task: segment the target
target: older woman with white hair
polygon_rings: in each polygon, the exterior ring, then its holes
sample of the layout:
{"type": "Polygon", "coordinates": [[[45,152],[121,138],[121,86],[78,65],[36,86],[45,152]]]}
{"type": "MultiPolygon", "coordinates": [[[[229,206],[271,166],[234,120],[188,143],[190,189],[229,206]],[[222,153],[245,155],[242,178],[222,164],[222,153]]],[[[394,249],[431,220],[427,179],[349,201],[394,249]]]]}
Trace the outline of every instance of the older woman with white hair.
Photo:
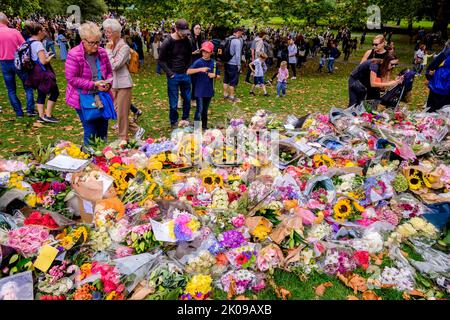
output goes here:
{"type": "Polygon", "coordinates": [[[65,65],[65,73],[68,84],[66,91],[66,103],[75,109],[78,114],[84,129],[84,143],[87,147],[93,138],[97,137],[106,140],[108,128],[108,120],[102,117],[94,119],[87,119],[82,111],[80,98],[85,95],[92,94],[94,98],[95,104],[99,108],[104,107],[99,96],[101,92],[108,92],[112,100],[112,96],[110,90],[112,86],[109,81],[113,76],[112,68],[106,50],[99,46],[102,34],[99,27],[95,23],[87,22],[80,26],[79,31],[81,43],[70,50],[65,65]]]}
{"type": "Polygon", "coordinates": [[[127,44],[121,37],[121,33],[122,27],[118,20],[114,19],[106,19],[103,23],[103,27],[108,43],[106,44],[106,48],[113,71],[113,81],[112,85],[115,109],[117,114],[118,126],[118,135],[120,140],[128,140],[128,135],[129,131],[133,132],[137,140],[141,139],[144,133],[144,129],[129,121],[129,117],[132,95],[132,87],[133,85],[132,78],[127,65],[130,59],[130,48],[127,44]]]}

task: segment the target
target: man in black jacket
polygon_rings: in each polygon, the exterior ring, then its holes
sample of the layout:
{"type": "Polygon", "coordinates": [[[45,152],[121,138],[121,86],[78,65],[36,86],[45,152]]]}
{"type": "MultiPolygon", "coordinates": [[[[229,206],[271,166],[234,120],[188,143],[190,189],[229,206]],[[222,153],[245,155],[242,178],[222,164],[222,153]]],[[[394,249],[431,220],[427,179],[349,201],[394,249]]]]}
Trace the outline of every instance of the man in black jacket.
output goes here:
{"type": "Polygon", "coordinates": [[[189,118],[191,95],[191,83],[190,76],[185,73],[191,64],[192,54],[192,46],[188,36],[190,32],[188,25],[185,19],[178,19],[175,24],[175,32],[171,33],[163,42],[160,48],[159,63],[166,74],[167,78],[169,103],[170,109],[169,117],[172,128],[175,128],[178,124],[178,113],[177,109],[178,103],[178,92],[180,91],[183,102],[183,109],[182,120],[188,120],[189,118]]]}

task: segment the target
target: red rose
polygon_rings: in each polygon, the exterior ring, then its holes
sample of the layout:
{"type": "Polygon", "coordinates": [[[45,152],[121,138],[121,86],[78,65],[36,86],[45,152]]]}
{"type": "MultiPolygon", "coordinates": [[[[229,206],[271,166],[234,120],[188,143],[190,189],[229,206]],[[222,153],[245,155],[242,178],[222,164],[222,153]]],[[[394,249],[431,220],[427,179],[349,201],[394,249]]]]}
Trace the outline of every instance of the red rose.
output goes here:
{"type": "Polygon", "coordinates": [[[366,251],[356,251],[354,254],[355,259],[358,265],[364,267],[362,268],[367,269],[369,266],[369,253],[366,251]]]}

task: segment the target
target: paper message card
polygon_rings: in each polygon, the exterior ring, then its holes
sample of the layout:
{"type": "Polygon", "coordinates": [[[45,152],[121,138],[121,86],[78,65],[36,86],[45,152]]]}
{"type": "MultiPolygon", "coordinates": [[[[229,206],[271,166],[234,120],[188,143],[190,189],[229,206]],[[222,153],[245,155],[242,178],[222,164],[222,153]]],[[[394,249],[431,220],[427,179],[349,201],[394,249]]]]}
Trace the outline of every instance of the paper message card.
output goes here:
{"type": "Polygon", "coordinates": [[[34,263],[34,267],[42,271],[43,272],[47,272],[51,265],[55,259],[59,252],[57,249],[49,245],[46,245],[42,247],[36,260],[34,263]]]}

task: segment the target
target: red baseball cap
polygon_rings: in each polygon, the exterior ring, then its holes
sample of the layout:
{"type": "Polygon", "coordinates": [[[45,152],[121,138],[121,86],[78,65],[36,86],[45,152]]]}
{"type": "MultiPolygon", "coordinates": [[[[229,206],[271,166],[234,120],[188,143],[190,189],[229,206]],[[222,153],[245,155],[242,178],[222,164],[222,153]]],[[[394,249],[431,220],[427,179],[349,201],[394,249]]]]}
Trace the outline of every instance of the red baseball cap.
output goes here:
{"type": "Polygon", "coordinates": [[[208,41],[207,41],[203,43],[201,47],[201,50],[203,50],[207,52],[212,53],[214,50],[214,44],[212,42],[208,41]]]}

